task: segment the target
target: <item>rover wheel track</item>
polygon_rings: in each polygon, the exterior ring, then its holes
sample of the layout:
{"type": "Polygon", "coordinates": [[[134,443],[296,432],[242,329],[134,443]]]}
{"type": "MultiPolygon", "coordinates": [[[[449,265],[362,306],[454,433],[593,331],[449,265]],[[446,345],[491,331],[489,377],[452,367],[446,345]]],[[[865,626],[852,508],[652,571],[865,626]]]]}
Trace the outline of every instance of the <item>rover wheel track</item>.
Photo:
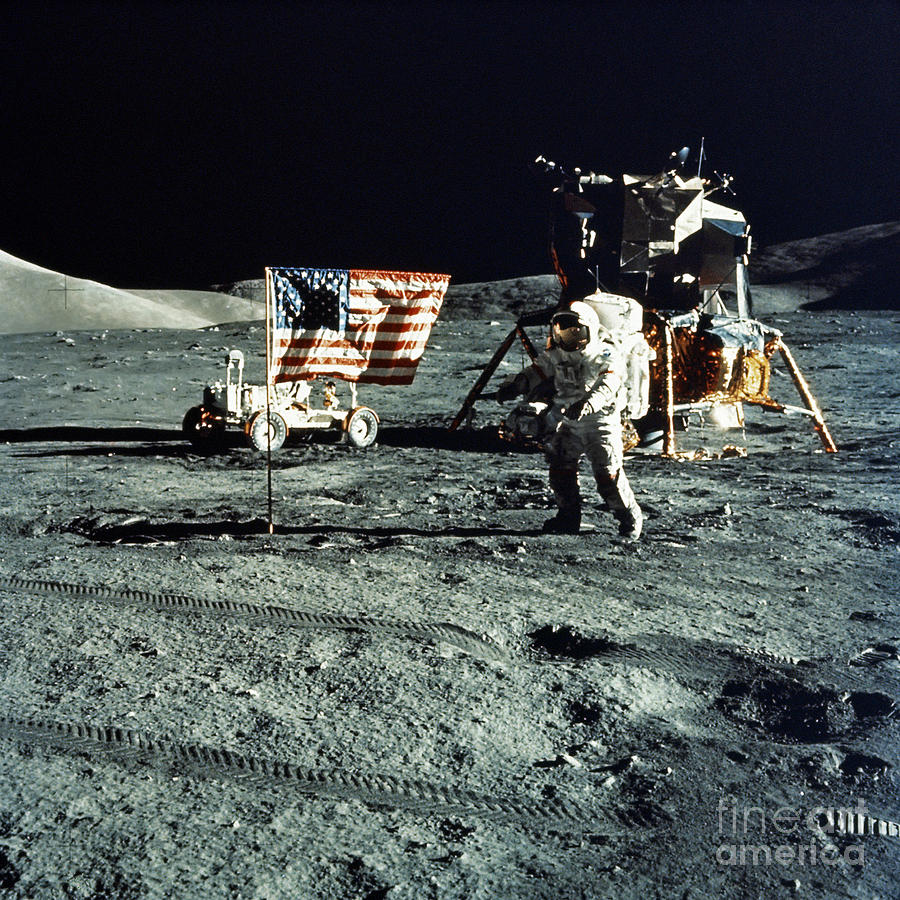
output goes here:
{"type": "Polygon", "coordinates": [[[488,638],[451,623],[432,623],[319,613],[277,606],[229,600],[213,600],[170,593],[157,593],[140,590],[118,589],[0,575],[0,590],[99,600],[115,603],[141,606],[161,610],[193,611],[239,616],[254,620],[270,622],[275,621],[292,627],[314,629],[353,630],[389,634],[421,640],[443,641],[474,656],[493,661],[510,661],[510,656],[504,648],[488,638]]]}
{"type": "Polygon", "coordinates": [[[204,745],[177,741],[167,736],[152,736],[123,728],[80,723],[56,722],[0,715],[0,733],[9,739],[82,752],[92,756],[109,753],[122,760],[133,759],[168,766],[179,764],[205,775],[222,774],[261,785],[292,786],[300,793],[332,798],[357,800],[373,806],[401,807],[415,812],[466,815],[521,824],[607,832],[624,830],[622,824],[609,817],[606,821],[588,815],[576,805],[555,799],[535,800],[484,796],[465,789],[432,785],[416,780],[401,779],[386,773],[357,774],[336,770],[306,769],[295,764],[204,745]]]}

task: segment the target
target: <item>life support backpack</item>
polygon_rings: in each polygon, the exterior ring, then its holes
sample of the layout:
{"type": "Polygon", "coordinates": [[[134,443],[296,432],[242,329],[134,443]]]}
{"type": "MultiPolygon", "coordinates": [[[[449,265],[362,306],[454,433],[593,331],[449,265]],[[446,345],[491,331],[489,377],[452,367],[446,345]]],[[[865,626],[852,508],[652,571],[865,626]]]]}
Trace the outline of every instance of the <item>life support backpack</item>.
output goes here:
{"type": "Polygon", "coordinates": [[[603,292],[597,292],[582,299],[596,312],[602,331],[621,349],[626,361],[625,387],[627,392],[625,411],[631,419],[639,419],[646,415],[649,409],[649,389],[650,383],[649,362],[656,357],[642,333],[643,309],[638,302],[625,296],[603,292]]]}

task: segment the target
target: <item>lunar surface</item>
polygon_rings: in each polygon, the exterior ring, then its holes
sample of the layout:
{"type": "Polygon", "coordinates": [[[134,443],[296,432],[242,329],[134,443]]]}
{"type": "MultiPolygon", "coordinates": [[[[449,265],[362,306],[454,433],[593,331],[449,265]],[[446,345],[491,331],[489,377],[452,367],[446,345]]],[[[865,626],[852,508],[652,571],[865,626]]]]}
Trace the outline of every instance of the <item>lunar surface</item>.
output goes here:
{"type": "MultiPolygon", "coordinates": [[[[781,331],[819,401],[840,452],[827,455],[807,418],[747,410],[745,429],[726,432],[697,419],[677,439],[693,462],[633,451],[625,466],[648,520],[640,543],[622,544],[583,467],[586,523],[577,537],[540,534],[552,507],[543,457],[497,439],[504,408],[484,399],[468,429],[446,430],[473,382],[520,313],[556,299],[552,277],[452,287],[412,387],[359,390],[382,420],[375,445],[355,450],[331,434],[292,434],[270,463],[235,430],[217,452],[199,453],[182,437],[180,422],[235,347],[247,355],[247,380],[263,378],[264,327],[251,284],[243,297],[183,292],[119,292],[0,257],[6,334],[0,335],[0,541],[0,896],[23,898],[524,898],[889,897],[900,883],[900,681],[898,577],[900,423],[897,296],[880,293],[878,254],[896,244],[897,224],[771,250],[753,273],[757,316],[781,331]]],[[[771,393],[782,402],[800,405],[789,374],[776,363],[771,393]]],[[[499,369],[505,375],[524,363],[517,347],[499,369]]]]}

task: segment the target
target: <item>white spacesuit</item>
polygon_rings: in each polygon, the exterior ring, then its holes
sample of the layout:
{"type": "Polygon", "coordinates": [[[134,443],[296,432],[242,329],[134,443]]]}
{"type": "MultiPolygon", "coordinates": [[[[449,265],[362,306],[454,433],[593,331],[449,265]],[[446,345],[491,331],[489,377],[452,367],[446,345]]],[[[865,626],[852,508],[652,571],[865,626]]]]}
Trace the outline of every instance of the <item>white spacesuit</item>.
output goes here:
{"type": "Polygon", "coordinates": [[[530,367],[507,379],[497,391],[497,400],[504,401],[523,393],[528,394],[547,379],[552,379],[554,391],[548,421],[558,421],[555,432],[543,445],[549,465],[549,479],[558,507],[557,515],[544,524],[543,531],[555,533],[578,533],[581,521],[581,498],[578,481],[578,469],[582,455],[588,455],[600,495],[619,523],[619,534],[633,540],[640,536],[643,517],[623,469],[622,412],[626,404],[626,361],[621,349],[601,327],[597,314],[586,302],[573,301],[568,309],[555,313],[551,321],[551,344],[530,367]]]}

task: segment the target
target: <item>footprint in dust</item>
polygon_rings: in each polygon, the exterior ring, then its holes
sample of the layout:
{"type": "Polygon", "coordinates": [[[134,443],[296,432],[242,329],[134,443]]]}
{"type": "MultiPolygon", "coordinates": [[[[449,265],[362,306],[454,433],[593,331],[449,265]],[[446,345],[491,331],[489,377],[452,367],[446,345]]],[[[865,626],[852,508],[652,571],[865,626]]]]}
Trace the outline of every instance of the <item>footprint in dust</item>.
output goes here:
{"type": "Polygon", "coordinates": [[[897,706],[894,700],[885,694],[874,692],[854,692],[849,695],[848,699],[857,718],[895,717],[897,713],[897,706]]]}
{"type": "Polygon", "coordinates": [[[715,705],[728,717],[757,731],[772,740],[789,743],[827,743],[847,734],[861,722],[874,725],[873,720],[895,716],[897,709],[896,702],[885,694],[862,692],[839,693],[836,689],[819,686],[811,688],[798,681],[770,675],[753,681],[732,680],[725,683],[715,705]]]}
{"type": "Polygon", "coordinates": [[[850,523],[851,533],[855,535],[858,542],[864,546],[880,549],[893,547],[900,543],[900,523],[893,517],[877,511],[862,509],[847,509],[834,508],[824,510],[824,512],[834,515],[850,523]]]}
{"type": "Polygon", "coordinates": [[[900,662],[900,652],[896,646],[888,643],[878,643],[864,649],[858,654],[849,660],[849,664],[855,666],[873,666],[882,663],[895,663],[900,662]]]}
{"type": "Polygon", "coordinates": [[[845,777],[854,780],[863,776],[878,777],[885,774],[891,768],[891,764],[878,757],[856,752],[848,752],[838,767],[845,777]]]}
{"type": "Polygon", "coordinates": [[[880,621],[883,617],[879,612],[872,610],[859,610],[851,613],[849,617],[850,621],[854,621],[875,622],[880,621]]]}
{"type": "Polygon", "coordinates": [[[578,724],[593,725],[598,723],[601,719],[606,711],[604,707],[591,701],[583,701],[575,699],[568,702],[566,709],[568,719],[573,724],[578,724]]]}
{"type": "Polygon", "coordinates": [[[620,645],[604,637],[586,637],[570,626],[564,625],[557,626],[547,625],[529,634],[533,649],[545,655],[581,660],[616,652],[622,649],[620,645]]]}

